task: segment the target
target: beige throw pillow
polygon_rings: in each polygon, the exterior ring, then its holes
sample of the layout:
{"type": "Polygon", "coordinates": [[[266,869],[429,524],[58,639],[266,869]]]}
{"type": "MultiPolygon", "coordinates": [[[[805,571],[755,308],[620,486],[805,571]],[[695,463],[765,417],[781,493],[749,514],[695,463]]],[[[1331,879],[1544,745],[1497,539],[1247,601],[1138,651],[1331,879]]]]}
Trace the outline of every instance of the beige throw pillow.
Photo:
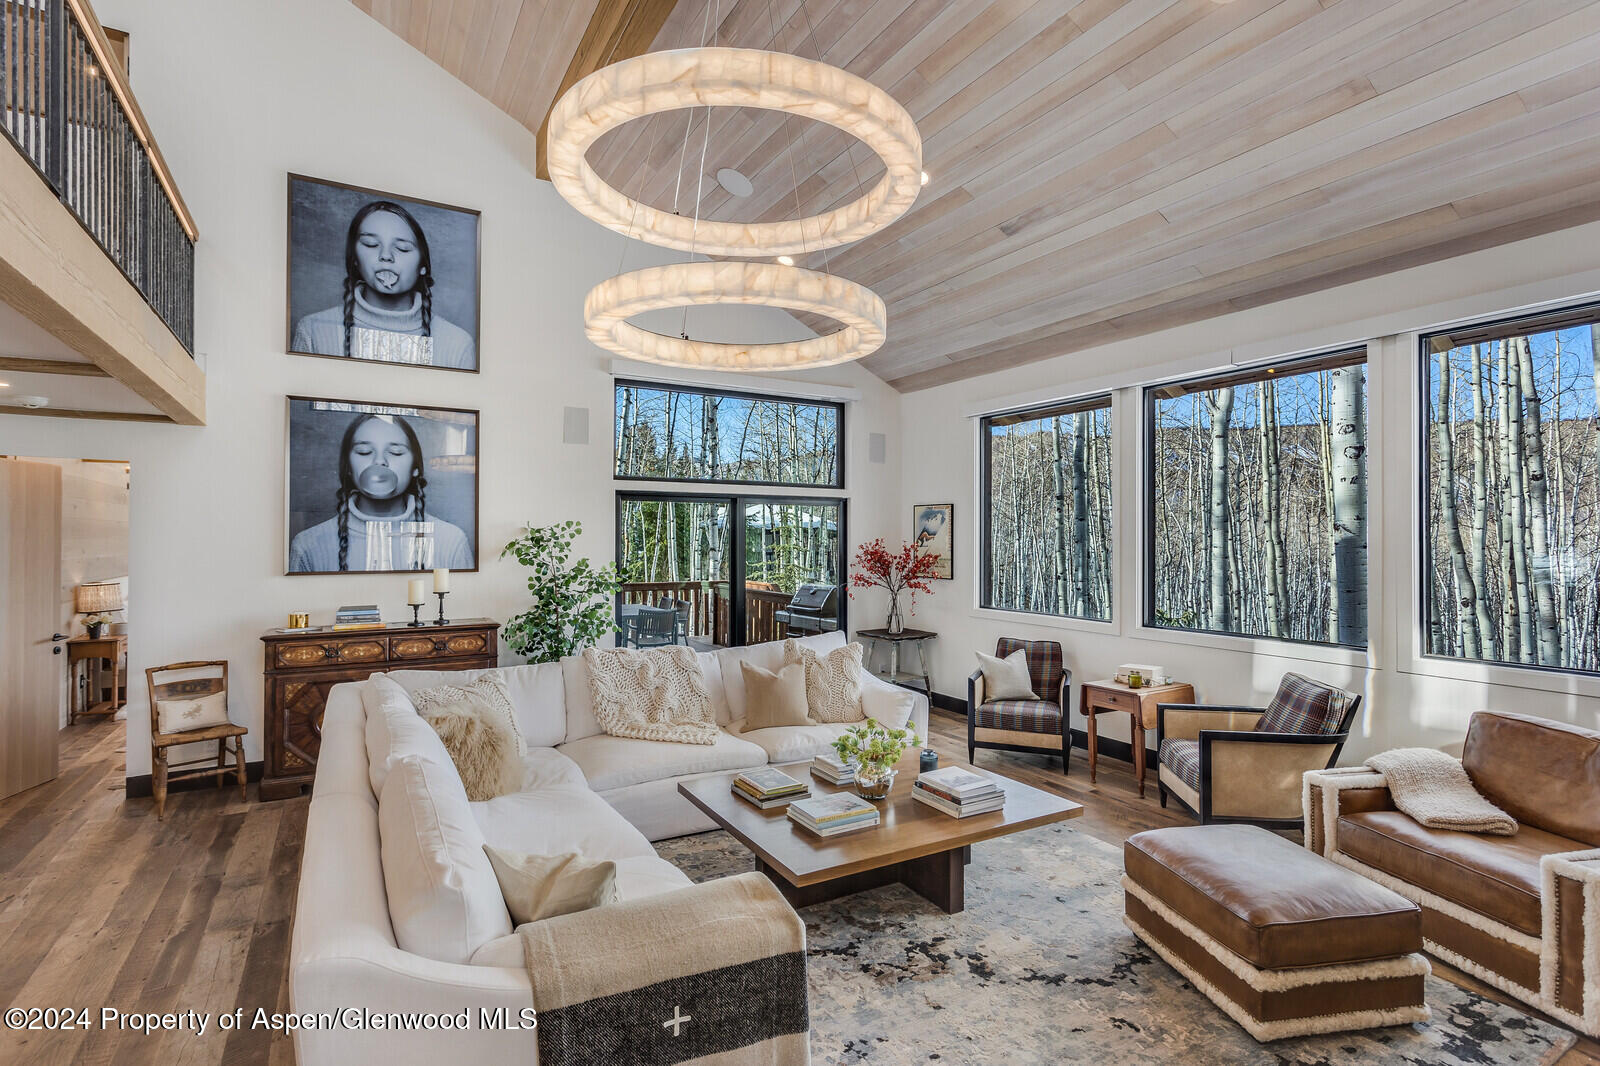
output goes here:
{"type": "Polygon", "coordinates": [[[976,653],[984,677],[985,687],[984,692],[985,702],[999,700],[1037,700],[1042,699],[1033,689],[1025,650],[1020,648],[1003,659],[980,652],[976,653]]]}
{"type": "Polygon", "coordinates": [[[578,851],[549,856],[518,854],[484,844],[484,848],[499,884],[514,926],[614,903],[618,900],[615,863],[611,861],[590,862],[578,851]]]}
{"type": "Polygon", "coordinates": [[[808,716],[808,698],[804,663],[790,663],[774,673],[741,660],[740,665],[745,686],[747,713],[742,732],[789,726],[808,726],[814,724],[808,716]]]}
{"type": "Polygon", "coordinates": [[[476,701],[502,720],[505,727],[511,734],[519,756],[527,755],[527,746],[517,721],[504,676],[499,671],[485,672],[466,685],[446,684],[416,691],[410,697],[419,714],[426,715],[430,706],[456,703],[466,700],[476,701]]]}
{"type": "Polygon", "coordinates": [[[173,699],[156,701],[158,716],[159,732],[166,733],[184,732],[228,723],[226,693],[220,691],[192,700],[173,699]]]}
{"type": "Polygon", "coordinates": [[[497,713],[478,700],[468,698],[452,703],[430,702],[426,709],[419,708],[419,716],[436,731],[455,766],[470,802],[483,802],[520,789],[523,773],[522,763],[514,738],[497,713]]]}
{"type": "Polygon", "coordinates": [[[864,720],[865,716],[861,702],[861,676],[863,649],[859,643],[849,643],[820,657],[812,648],[788,638],[784,645],[784,665],[802,663],[805,670],[809,717],[819,723],[852,723],[864,720]]]}

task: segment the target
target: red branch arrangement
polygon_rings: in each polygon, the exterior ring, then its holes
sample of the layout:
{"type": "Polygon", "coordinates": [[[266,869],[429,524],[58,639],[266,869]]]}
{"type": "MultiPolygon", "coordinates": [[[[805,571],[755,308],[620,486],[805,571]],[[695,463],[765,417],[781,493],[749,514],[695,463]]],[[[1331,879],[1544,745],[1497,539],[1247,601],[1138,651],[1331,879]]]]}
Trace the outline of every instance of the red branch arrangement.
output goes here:
{"type": "Polygon", "coordinates": [[[903,592],[911,592],[907,608],[914,608],[915,592],[933,592],[929,579],[933,577],[939,557],[938,553],[918,552],[910,543],[903,543],[897,552],[889,550],[881,538],[860,545],[856,554],[850,577],[852,599],[855,589],[885,588],[896,601],[903,592]]]}

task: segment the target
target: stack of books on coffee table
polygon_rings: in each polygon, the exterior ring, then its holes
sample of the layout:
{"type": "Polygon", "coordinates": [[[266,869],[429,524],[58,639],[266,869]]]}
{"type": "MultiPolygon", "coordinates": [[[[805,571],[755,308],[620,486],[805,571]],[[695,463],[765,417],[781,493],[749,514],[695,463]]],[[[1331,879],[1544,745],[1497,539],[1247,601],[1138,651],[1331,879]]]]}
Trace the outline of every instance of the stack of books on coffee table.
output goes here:
{"type": "Polygon", "coordinates": [[[959,767],[946,767],[919,774],[913,786],[912,795],[916,800],[952,816],[959,818],[1000,810],[1004,805],[1005,793],[994,779],[959,767]]]}
{"type": "Polygon", "coordinates": [[[786,805],[809,794],[809,788],[807,784],[773,768],[759,768],[740,773],[733,779],[732,792],[763,810],[786,805]]]}
{"type": "Polygon", "coordinates": [[[843,792],[798,800],[788,805],[787,817],[805,830],[820,837],[831,837],[878,826],[880,819],[878,809],[872,804],[848,793],[843,792]]]}
{"type": "Polygon", "coordinates": [[[815,756],[810,768],[812,774],[823,781],[836,786],[848,785],[854,782],[854,766],[840,758],[835,752],[829,750],[815,756]]]}

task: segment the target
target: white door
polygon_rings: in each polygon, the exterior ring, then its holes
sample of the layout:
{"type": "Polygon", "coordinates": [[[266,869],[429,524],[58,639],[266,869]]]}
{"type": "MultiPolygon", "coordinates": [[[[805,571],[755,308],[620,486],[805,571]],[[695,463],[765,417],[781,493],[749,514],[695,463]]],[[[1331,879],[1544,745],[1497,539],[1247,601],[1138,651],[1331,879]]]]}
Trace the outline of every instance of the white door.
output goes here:
{"type": "Polygon", "coordinates": [[[60,583],[62,471],[56,465],[9,458],[0,460],[0,799],[53,779],[57,775],[59,730],[58,703],[61,673],[67,669],[61,645],[55,641],[60,583]]]}

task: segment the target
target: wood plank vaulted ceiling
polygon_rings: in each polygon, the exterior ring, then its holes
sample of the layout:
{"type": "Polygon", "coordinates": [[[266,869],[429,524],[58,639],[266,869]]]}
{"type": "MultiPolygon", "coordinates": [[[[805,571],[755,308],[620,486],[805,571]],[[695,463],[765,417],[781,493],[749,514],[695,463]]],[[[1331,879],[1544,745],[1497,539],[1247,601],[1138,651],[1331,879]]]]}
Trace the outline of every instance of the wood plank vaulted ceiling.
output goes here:
{"type": "MultiPolygon", "coordinates": [[[[993,0],[711,0],[679,0],[648,49],[700,45],[714,24],[716,42],[819,56],[885,87],[918,121],[931,181],[910,214],[855,246],[796,258],[871,286],[888,303],[889,341],[864,364],[900,390],[922,389],[1600,218],[1600,3],[1588,0],[993,0]]],[[[597,4],[502,0],[354,0],[533,130],[540,126],[597,4]]],[[[852,198],[882,173],[871,153],[830,128],[757,111],[721,109],[712,114],[700,216],[763,221],[818,211],[852,198]],[[741,170],[756,187],[747,199],[732,198],[711,177],[723,166],[741,170]]],[[[604,138],[590,153],[600,174],[632,196],[692,212],[704,135],[704,110],[633,123],[604,138]]]]}

